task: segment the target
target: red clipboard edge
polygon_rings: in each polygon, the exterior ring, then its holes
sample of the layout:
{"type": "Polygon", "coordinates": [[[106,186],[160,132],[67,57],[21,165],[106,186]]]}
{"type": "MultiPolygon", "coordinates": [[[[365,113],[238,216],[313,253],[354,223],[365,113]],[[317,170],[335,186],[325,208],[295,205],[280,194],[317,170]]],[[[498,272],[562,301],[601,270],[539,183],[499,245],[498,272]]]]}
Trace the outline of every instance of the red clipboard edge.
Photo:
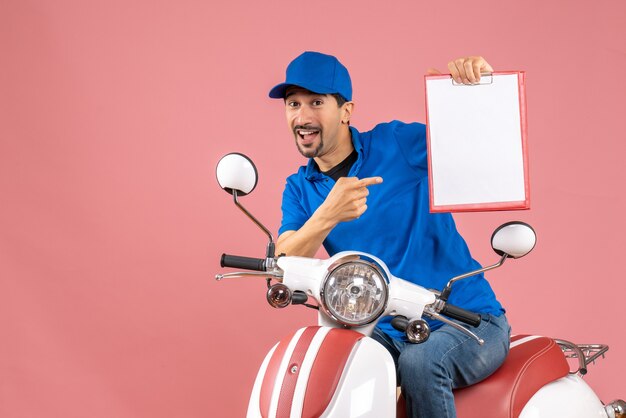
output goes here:
{"type": "Polygon", "coordinates": [[[441,205],[430,208],[430,213],[455,212],[477,212],[496,211],[519,210],[530,210],[530,203],[528,199],[523,201],[503,202],[455,205],[441,205]]]}
{"type": "Polygon", "coordinates": [[[425,106],[427,134],[427,151],[429,186],[430,213],[455,212],[500,211],[511,210],[526,210],[530,209],[530,193],[529,170],[528,148],[527,139],[527,115],[525,89],[525,81],[526,75],[525,71],[506,70],[508,71],[498,71],[491,73],[494,75],[503,75],[518,74],[518,95],[520,107],[520,116],[524,177],[525,191],[525,200],[521,201],[487,203],[454,205],[434,205],[432,171],[430,128],[428,106],[428,91],[426,87],[426,81],[433,79],[441,79],[445,78],[452,79],[451,74],[428,75],[424,75],[425,106]]]}

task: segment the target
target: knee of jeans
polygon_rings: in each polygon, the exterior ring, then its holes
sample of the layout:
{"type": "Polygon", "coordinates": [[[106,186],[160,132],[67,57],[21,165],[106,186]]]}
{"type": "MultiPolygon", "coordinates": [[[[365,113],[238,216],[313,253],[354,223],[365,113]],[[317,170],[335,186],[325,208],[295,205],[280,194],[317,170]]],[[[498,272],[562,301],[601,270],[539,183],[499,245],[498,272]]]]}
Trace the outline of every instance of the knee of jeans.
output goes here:
{"type": "Polygon", "coordinates": [[[440,362],[434,358],[433,353],[429,350],[421,349],[425,346],[413,346],[404,350],[403,350],[398,359],[398,369],[401,374],[417,376],[422,376],[437,375],[441,373],[442,369],[440,362]]]}

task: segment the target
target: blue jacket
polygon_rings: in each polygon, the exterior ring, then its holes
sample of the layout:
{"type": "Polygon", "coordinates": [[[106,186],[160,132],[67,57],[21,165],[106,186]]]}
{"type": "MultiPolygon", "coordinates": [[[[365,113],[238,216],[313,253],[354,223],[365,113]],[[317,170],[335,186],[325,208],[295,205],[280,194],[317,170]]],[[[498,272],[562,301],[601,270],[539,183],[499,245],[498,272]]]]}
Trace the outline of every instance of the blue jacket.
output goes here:
{"type": "MultiPolygon", "coordinates": [[[[426,288],[441,290],[451,277],[480,268],[479,263],[473,260],[464,240],[458,232],[451,213],[429,213],[429,187],[426,148],[426,129],[424,124],[394,121],[377,125],[372,131],[361,133],[350,127],[354,147],[359,154],[348,175],[362,178],[376,176],[383,177],[384,183],[370,187],[366,211],[359,219],[338,224],[322,243],[330,255],[347,250],[357,250],[375,255],[385,262],[393,275],[418,284],[426,288]]],[[[283,194],[282,209],[283,218],[279,233],[300,228],[323,202],[335,183],[331,178],[321,173],[312,159],[289,178],[283,194]]],[[[483,274],[455,283],[449,302],[475,312],[499,315],[505,311],[496,298],[483,274]]],[[[379,322],[379,327],[394,338],[405,339],[404,335],[392,328],[387,317],[379,322]]],[[[437,329],[441,323],[430,321],[431,329],[437,329]]]]}

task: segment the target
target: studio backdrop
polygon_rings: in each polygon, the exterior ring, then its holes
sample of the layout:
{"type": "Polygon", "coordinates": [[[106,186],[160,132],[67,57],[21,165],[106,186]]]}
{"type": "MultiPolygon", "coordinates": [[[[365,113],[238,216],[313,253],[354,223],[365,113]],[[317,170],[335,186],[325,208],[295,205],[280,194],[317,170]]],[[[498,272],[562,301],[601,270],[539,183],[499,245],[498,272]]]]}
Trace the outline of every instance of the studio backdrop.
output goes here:
{"type": "Polygon", "coordinates": [[[0,416],[4,418],[100,418],[243,417],[256,372],[267,351],[286,334],[315,321],[315,314],[302,306],[273,311],[265,301],[264,280],[213,281],[223,252],[262,257],[266,241],[264,235],[238,211],[216,182],[214,168],[221,156],[234,150],[255,160],[261,178],[255,192],[241,201],[276,234],[280,221],[280,201],[286,177],[306,162],[298,153],[285,119],[283,102],[267,98],[270,87],[283,80],[286,63],[306,49],[336,54],[351,71],[355,105],[352,125],[365,132],[381,121],[425,121],[424,74],[432,67],[445,71],[447,61],[461,56],[483,55],[496,70],[526,70],[531,210],[462,214],[454,217],[475,258],[485,265],[497,261],[488,244],[492,230],[513,218],[533,224],[539,238],[534,253],[487,276],[508,314],[514,333],[542,334],[583,343],[598,342],[611,345],[607,357],[591,367],[587,380],[605,401],[626,396],[626,341],[623,337],[625,277],[622,271],[626,226],[624,113],[626,50],[626,3],[620,0],[538,1],[516,3],[488,0],[479,3],[395,1],[246,2],[116,0],[106,1],[49,0],[0,0],[0,416]]]}

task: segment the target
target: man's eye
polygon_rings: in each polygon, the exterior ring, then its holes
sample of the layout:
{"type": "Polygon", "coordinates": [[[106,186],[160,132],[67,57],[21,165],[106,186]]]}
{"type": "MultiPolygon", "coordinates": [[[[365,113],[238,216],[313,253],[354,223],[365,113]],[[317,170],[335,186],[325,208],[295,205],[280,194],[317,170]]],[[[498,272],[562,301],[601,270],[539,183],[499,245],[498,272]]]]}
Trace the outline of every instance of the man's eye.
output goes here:
{"type": "Polygon", "coordinates": [[[313,105],[318,106],[319,106],[323,104],[323,101],[318,99],[319,100],[315,100],[313,103],[313,105]]]}
{"type": "Polygon", "coordinates": [[[298,103],[296,102],[288,102],[288,106],[293,108],[298,106],[298,103]]]}

